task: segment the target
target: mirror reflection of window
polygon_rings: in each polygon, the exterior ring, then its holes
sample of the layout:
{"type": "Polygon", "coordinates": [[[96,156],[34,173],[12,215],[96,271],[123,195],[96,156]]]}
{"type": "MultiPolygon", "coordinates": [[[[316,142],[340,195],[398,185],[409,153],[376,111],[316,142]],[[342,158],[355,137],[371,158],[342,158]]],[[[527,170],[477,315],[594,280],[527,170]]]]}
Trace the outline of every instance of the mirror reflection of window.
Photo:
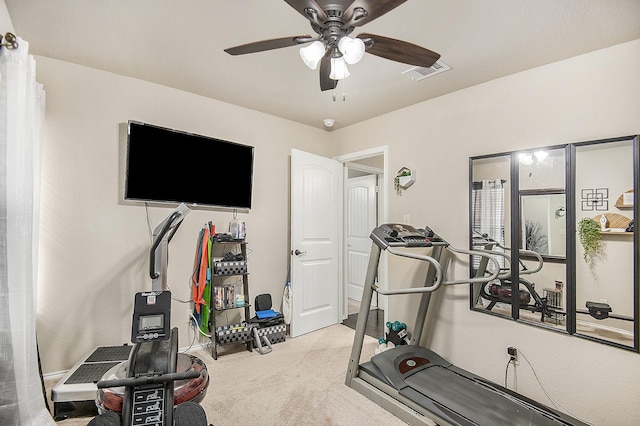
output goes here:
{"type": "MultiPolygon", "coordinates": [[[[481,244],[483,249],[504,252],[502,246],[506,245],[510,238],[510,188],[509,184],[510,164],[510,156],[500,155],[483,158],[472,159],[471,206],[471,234],[476,244],[481,244]]],[[[493,283],[483,284],[475,283],[473,287],[473,304],[477,309],[492,310],[495,314],[510,315],[510,307],[501,302],[498,306],[486,297],[489,286],[493,283]]],[[[485,258],[477,257],[472,257],[472,276],[481,276],[492,272],[485,258]]],[[[505,268],[505,259],[501,257],[496,257],[501,268],[505,268]]]]}
{"type": "MultiPolygon", "coordinates": [[[[472,212],[473,216],[472,227],[473,232],[487,237],[504,245],[505,227],[505,209],[504,200],[505,198],[504,185],[507,181],[500,179],[486,179],[479,182],[473,182],[472,197],[472,212]]],[[[501,265],[504,263],[499,261],[501,265]]]]}

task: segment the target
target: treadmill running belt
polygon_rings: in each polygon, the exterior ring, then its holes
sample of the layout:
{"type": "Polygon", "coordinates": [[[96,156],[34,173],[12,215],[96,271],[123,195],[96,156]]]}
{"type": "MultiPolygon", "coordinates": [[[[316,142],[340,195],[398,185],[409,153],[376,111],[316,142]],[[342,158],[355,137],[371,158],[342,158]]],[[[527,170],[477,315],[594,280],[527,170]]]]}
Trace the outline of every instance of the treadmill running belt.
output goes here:
{"type": "Polygon", "coordinates": [[[429,406],[449,416],[449,411],[455,413],[454,417],[459,421],[461,417],[468,420],[469,424],[486,425],[554,425],[563,424],[557,417],[543,413],[531,405],[517,399],[481,382],[463,376],[445,367],[436,365],[420,371],[405,378],[406,387],[398,392],[422,406],[429,406]]]}

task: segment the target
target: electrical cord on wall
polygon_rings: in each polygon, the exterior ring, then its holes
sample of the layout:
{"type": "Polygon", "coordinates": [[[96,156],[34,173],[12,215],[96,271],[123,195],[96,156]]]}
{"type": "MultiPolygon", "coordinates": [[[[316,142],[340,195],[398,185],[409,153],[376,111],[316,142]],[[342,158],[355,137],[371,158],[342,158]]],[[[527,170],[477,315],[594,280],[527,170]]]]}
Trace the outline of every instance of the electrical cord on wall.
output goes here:
{"type": "MultiPolygon", "coordinates": [[[[180,353],[185,353],[189,351],[193,346],[196,340],[196,335],[195,330],[196,326],[195,319],[192,314],[193,321],[192,322],[192,327],[194,327],[194,330],[193,337],[189,346],[180,353]]],[[[199,328],[198,329],[199,331],[199,328]]]]}
{"type": "MultiPolygon", "coordinates": [[[[592,424],[581,419],[554,399],[547,390],[542,383],[537,374],[532,364],[524,352],[520,349],[518,349],[518,354],[522,356],[530,367],[533,374],[540,387],[545,395],[551,402],[555,407],[562,410],[568,414],[586,423],[591,425],[592,424]]],[[[509,360],[506,367],[505,374],[505,387],[507,387],[507,380],[508,370],[509,364],[513,361],[515,367],[515,357],[511,356],[509,360]]]]}
{"type": "Polygon", "coordinates": [[[152,234],[153,234],[152,227],[150,219],[149,208],[148,203],[144,202],[145,208],[146,216],[148,228],[148,233],[151,245],[153,243],[153,239],[152,234]]]}
{"type": "Polygon", "coordinates": [[[506,388],[508,388],[508,371],[510,363],[516,360],[512,357],[511,356],[506,365],[505,371],[504,384],[505,389],[506,388]]]}
{"type": "Polygon", "coordinates": [[[167,283],[167,287],[171,294],[171,299],[178,302],[186,304],[191,303],[191,300],[182,300],[174,296],[174,293],[170,286],[168,282],[167,283]]]}
{"type": "Polygon", "coordinates": [[[192,318],[191,324],[194,329],[194,340],[195,338],[195,330],[196,330],[203,336],[209,338],[213,337],[212,336],[203,332],[199,326],[198,328],[198,324],[197,320],[193,314],[191,312],[191,320],[192,318]]]}

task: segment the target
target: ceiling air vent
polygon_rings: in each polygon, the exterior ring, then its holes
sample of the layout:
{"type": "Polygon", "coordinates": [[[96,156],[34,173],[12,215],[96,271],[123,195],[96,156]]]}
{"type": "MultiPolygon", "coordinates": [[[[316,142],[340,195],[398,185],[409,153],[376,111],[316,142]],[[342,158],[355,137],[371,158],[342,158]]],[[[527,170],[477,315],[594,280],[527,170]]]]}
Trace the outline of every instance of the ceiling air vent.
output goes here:
{"type": "Polygon", "coordinates": [[[414,81],[419,81],[425,78],[430,77],[443,72],[450,70],[451,68],[450,66],[439,60],[435,64],[430,67],[415,67],[401,73],[414,81]]]}

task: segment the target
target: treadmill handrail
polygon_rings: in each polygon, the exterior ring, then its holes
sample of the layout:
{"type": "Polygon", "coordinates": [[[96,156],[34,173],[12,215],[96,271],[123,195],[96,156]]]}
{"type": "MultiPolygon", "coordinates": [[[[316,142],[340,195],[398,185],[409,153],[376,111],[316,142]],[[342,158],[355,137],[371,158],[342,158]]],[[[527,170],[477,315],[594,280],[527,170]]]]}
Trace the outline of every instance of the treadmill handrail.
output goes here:
{"type": "MultiPolygon", "coordinates": [[[[509,263],[509,267],[505,269],[505,272],[498,274],[497,278],[499,279],[503,279],[511,277],[511,256],[510,256],[504,252],[499,251],[495,250],[478,250],[495,256],[499,256],[504,257],[507,262],[509,263]]],[[[498,270],[500,270],[500,267],[498,267],[498,270]]]]}
{"type": "Polygon", "coordinates": [[[387,247],[387,251],[392,254],[404,257],[430,262],[434,267],[436,271],[436,277],[433,285],[425,287],[417,287],[388,290],[381,289],[374,284],[374,290],[380,294],[385,295],[410,294],[433,292],[438,289],[440,285],[450,285],[480,283],[487,283],[497,278],[500,271],[500,267],[498,261],[492,256],[486,252],[473,250],[459,249],[449,245],[446,247],[453,252],[479,256],[489,258],[487,259],[495,265],[494,271],[490,276],[464,279],[443,281],[444,272],[442,266],[437,260],[430,256],[417,254],[396,250],[391,247],[387,247]]]}
{"type": "Polygon", "coordinates": [[[519,249],[519,253],[522,254],[535,257],[538,262],[538,266],[534,269],[530,270],[531,269],[524,269],[519,272],[520,275],[524,275],[533,274],[541,270],[543,266],[543,259],[541,255],[535,251],[523,249],[519,249]]]}
{"type": "Polygon", "coordinates": [[[473,250],[459,249],[450,245],[446,248],[455,253],[459,253],[473,255],[477,255],[482,257],[486,257],[494,264],[495,268],[494,272],[490,276],[472,278],[456,280],[446,281],[441,284],[446,285],[481,283],[486,283],[492,281],[498,277],[500,270],[500,266],[498,262],[495,257],[483,251],[473,250]]]}
{"type": "MultiPolygon", "coordinates": [[[[519,275],[528,275],[533,274],[538,272],[542,269],[544,261],[541,255],[535,251],[524,249],[518,249],[518,253],[521,255],[525,255],[535,257],[538,262],[537,268],[533,269],[522,269],[519,271],[519,275]]],[[[512,265],[511,258],[512,257],[504,253],[493,250],[482,250],[497,255],[502,256],[509,261],[509,264],[512,265]]],[[[501,248],[506,251],[511,251],[511,248],[500,243],[492,239],[486,239],[487,242],[494,243],[497,247],[501,248]]],[[[500,279],[510,277],[511,275],[510,271],[511,267],[507,271],[499,276],[500,279]]],[[[476,245],[478,245],[480,241],[476,241],[476,245]]]]}
{"type": "MultiPolygon", "coordinates": [[[[522,275],[533,274],[541,270],[544,262],[542,256],[538,253],[534,251],[525,249],[518,249],[518,253],[521,255],[525,255],[535,257],[538,262],[538,266],[534,269],[521,269],[518,274],[522,275]]],[[[498,247],[502,248],[507,251],[511,251],[511,248],[503,245],[499,243],[496,243],[498,247]]],[[[508,256],[510,264],[512,264],[510,256],[508,256]]],[[[504,255],[506,258],[507,256],[505,253],[504,255]]]]}
{"type": "Polygon", "coordinates": [[[435,281],[432,285],[424,287],[418,287],[389,290],[380,289],[376,284],[372,286],[377,293],[384,295],[408,294],[433,292],[442,284],[443,272],[442,265],[437,260],[430,256],[411,253],[397,250],[389,246],[386,250],[390,253],[399,256],[425,261],[427,261],[432,264],[435,269],[436,273],[435,281]]]}

